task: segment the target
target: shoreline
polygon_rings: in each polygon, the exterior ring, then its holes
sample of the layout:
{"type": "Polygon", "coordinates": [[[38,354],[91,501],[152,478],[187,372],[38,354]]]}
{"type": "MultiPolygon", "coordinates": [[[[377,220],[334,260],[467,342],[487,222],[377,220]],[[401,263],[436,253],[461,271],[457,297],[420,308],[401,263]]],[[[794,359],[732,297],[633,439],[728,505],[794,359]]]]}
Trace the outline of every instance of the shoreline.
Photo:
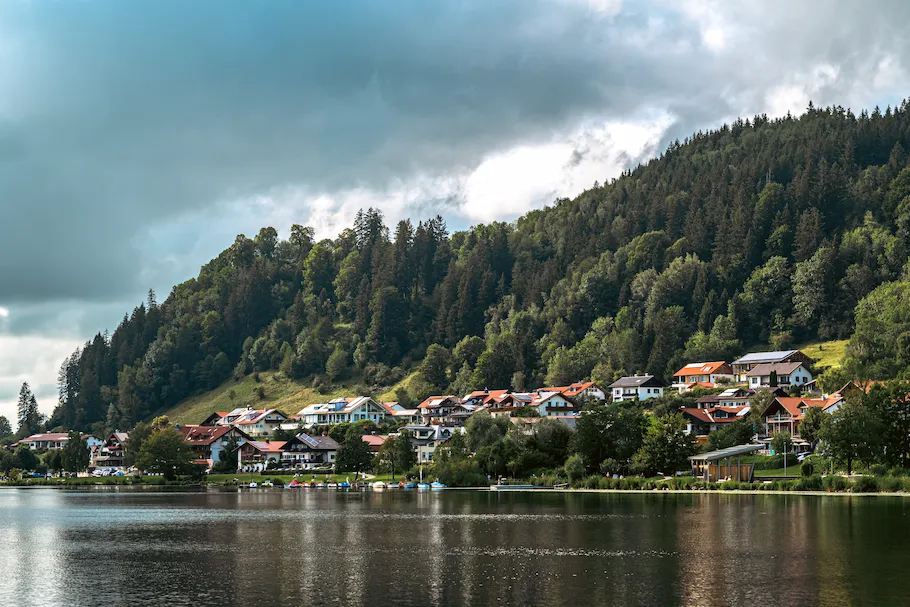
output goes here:
{"type": "MultiPolygon", "coordinates": [[[[416,494],[437,493],[441,491],[468,491],[498,493],[555,493],[570,494],[574,493],[631,494],[643,495],[652,494],[708,494],[731,495],[791,495],[821,497],[825,496],[850,497],[910,497],[910,492],[901,491],[893,492],[808,491],[763,490],[747,489],[616,489],[564,488],[517,488],[513,489],[501,488],[493,489],[489,487],[449,487],[432,490],[425,490],[389,488],[382,489],[360,488],[353,490],[357,492],[388,491],[397,491],[416,494]]],[[[131,484],[76,483],[68,485],[64,484],[1,484],[0,489],[10,489],[109,490],[135,489],[139,490],[156,489],[216,490],[231,489],[261,492],[287,491],[287,488],[278,488],[262,487],[252,488],[234,485],[178,484],[143,483],[131,484]]],[[[326,492],[351,492],[351,489],[299,488],[294,491],[307,492],[311,491],[326,492]]]]}

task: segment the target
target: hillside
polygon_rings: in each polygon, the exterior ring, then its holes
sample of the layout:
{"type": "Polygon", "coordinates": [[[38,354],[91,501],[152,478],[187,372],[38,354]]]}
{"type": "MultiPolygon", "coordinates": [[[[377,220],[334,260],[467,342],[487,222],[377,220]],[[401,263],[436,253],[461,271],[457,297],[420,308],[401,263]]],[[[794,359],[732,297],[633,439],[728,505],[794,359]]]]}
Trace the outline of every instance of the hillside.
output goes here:
{"type": "Polygon", "coordinates": [[[326,395],[348,390],[379,393],[408,379],[395,396],[415,401],[432,392],[464,392],[476,386],[527,388],[593,378],[606,383],[618,375],[646,371],[667,377],[685,361],[727,359],[749,348],[851,339],[843,365],[853,374],[900,375],[910,371],[910,312],[903,314],[910,233],[910,101],[898,108],[854,114],[842,108],[809,108],[804,115],[773,120],[757,115],[671,145],[662,155],[612,181],[508,223],[493,223],[450,235],[441,217],[387,227],[380,212],[366,209],[338,238],[316,242],[311,229],[296,224],[285,241],[269,226],[250,239],[240,234],[232,245],[158,303],[154,295],[127,315],[109,337],[100,333],[65,362],[60,374],[60,403],[48,427],[125,427],[163,411],[190,412],[212,404],[222,409],[229,378],[247,390],[250,373],[279,373],[295,383],[274,390],[274,399],[307,400],[314,385],[326,395]]]}
{"type": "MultiPolygon", "coordinates": [[[[214,389],[188,398],[172,408],[164,412],[174,424],[198,424],[215,411],[227,411],[247,405],[256,408],[275,408],[293,415],[309,404],[324,402],[342,396],[351,396],[359,387],[351,383],[334,386],[325,393],[289,379],[279,372],[267,371],[258,374],[259,382],[250,374],[238,381],[230,379],[214,389]]],[[[380,401],[395,401],[395,390],[408,386],[408,377],[404,380],[375,395],[380,401]]]]}

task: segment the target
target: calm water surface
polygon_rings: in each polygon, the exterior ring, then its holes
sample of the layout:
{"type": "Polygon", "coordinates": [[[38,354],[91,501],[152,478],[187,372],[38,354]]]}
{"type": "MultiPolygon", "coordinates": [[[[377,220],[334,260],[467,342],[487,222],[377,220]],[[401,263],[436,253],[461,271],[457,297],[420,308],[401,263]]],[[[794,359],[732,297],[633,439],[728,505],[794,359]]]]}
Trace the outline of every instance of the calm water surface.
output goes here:
{"type": "Polygon", "coordinates": [[[127,490],[66,491],[49,489],[0,489],[0,605],[235,605],[643,605],[910,605],[910,499],[895,497],[838,497],[700,494],[585,494],[448,491],[430,493],[281,490],[170,492],[127,490]]]}

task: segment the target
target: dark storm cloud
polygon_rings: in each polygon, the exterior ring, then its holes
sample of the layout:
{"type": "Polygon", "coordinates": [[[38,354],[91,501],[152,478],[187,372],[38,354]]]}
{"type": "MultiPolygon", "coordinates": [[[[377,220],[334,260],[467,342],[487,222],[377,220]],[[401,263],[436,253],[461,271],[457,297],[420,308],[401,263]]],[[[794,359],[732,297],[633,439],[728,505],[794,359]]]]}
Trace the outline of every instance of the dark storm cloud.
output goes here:
{"type": "MultiPolygon", "coordinates": [[[[198,217],[218,201],[253,195],[275,187],[302,184],[315,193],[353,187],[380,188],[391,179],[472,169],[485,154],[570,129],[587,117],[623,118],[646,106],[668,110],[676,120],[664,136],[667,141],[761,104],[768,88],[803,67],[826,61],[838,67],[843,77],[817,90],[831,101],[886,52],[906,56],[899,23],[908,23],[904,2],[867,10],[853,4],[741,6],[723,3],[703,11],[680,10],[675,4],[629,4],[616,14],[601,14],[582,1],[520,2],[349,2],[326,5],[292,2],[230,4],[205,2],[6,4],[0,11],[0,190],[0,305],[69,300],[107,302],[143,293],[148,275],[162,281],[186,278],[185,265],[165,258],[172,250],[149,248],[142,236],[155,225],[179,225],[182,217],[198,217]],[[704,32],[712,17],[728,36],[718,49],[705,44],[704,32]]],[[[205,225],[195,225],[175,248],[188,254],[207,235],[205,225]]],[[[219,238],[216,251],[230,243],[219,238]]]]}

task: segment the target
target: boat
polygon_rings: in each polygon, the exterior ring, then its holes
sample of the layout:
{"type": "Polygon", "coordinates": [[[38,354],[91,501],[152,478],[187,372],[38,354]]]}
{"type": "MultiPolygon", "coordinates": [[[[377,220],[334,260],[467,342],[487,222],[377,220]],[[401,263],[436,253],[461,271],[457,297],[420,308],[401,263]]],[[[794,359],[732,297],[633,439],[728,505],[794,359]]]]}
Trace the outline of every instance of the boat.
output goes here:
{"type": "Polygon", "coordinates": [[[446,485],[437,481],[435,481],[429,486],[433,489],[441,489],[446,488],[446,485]]]}
{"type": "Polygon", "coordinates": [[[386,483],[385,483],[381,481],[377,481],[373,483],[372,482],[371,487],[374,489],[384,489],[387,487],[386,483]]]}
{"type": "Polygon", "coordinates": [[[333,482],[326,484],[327,488],[338,488],[338,484],[333,482]]]}
{"type": "Polygon", "coordinates": [[[263,487],[273,487],[273,483],[270,481],[265,481],[260,485],[263,487]]]}
{"type": "Polygon", "coordinates": [[[338,488],[341,488],[346,489],[351,487],[350,483],[349,483],[345,481],[338,484],[338,488]]]}
{"type": "Polygon", "coordinates": [[[402,485],[403,490],[404,489],[415,489],[417,486],[417,484],[413,482],[407,482],[402,485]]]}
{"type": "Polygon", "coordinates": [[[313,485],[313,486],[317,488],[324,488],[325,486],[326,485],[322,482],[318,482],[313,485]]]}
{"type": "Polygon", "coordinates": [[[417,484],[417,489],[423,490],[431,488],[430,487],[430,485],[426,483],[422,483],[422,482],[417,484]]]}
{"type": "Polygon", "coordinates": [[[298,488],[302,486],[301,483],[300,484],[296,478],[295,478],[285,487],[288,488],[298,488]]]}
{"type": "Polygon", "coordinates": [[[256,488],[260,485],[254,481],[251,481],[248,486],[250,488],[256,488]]]}

